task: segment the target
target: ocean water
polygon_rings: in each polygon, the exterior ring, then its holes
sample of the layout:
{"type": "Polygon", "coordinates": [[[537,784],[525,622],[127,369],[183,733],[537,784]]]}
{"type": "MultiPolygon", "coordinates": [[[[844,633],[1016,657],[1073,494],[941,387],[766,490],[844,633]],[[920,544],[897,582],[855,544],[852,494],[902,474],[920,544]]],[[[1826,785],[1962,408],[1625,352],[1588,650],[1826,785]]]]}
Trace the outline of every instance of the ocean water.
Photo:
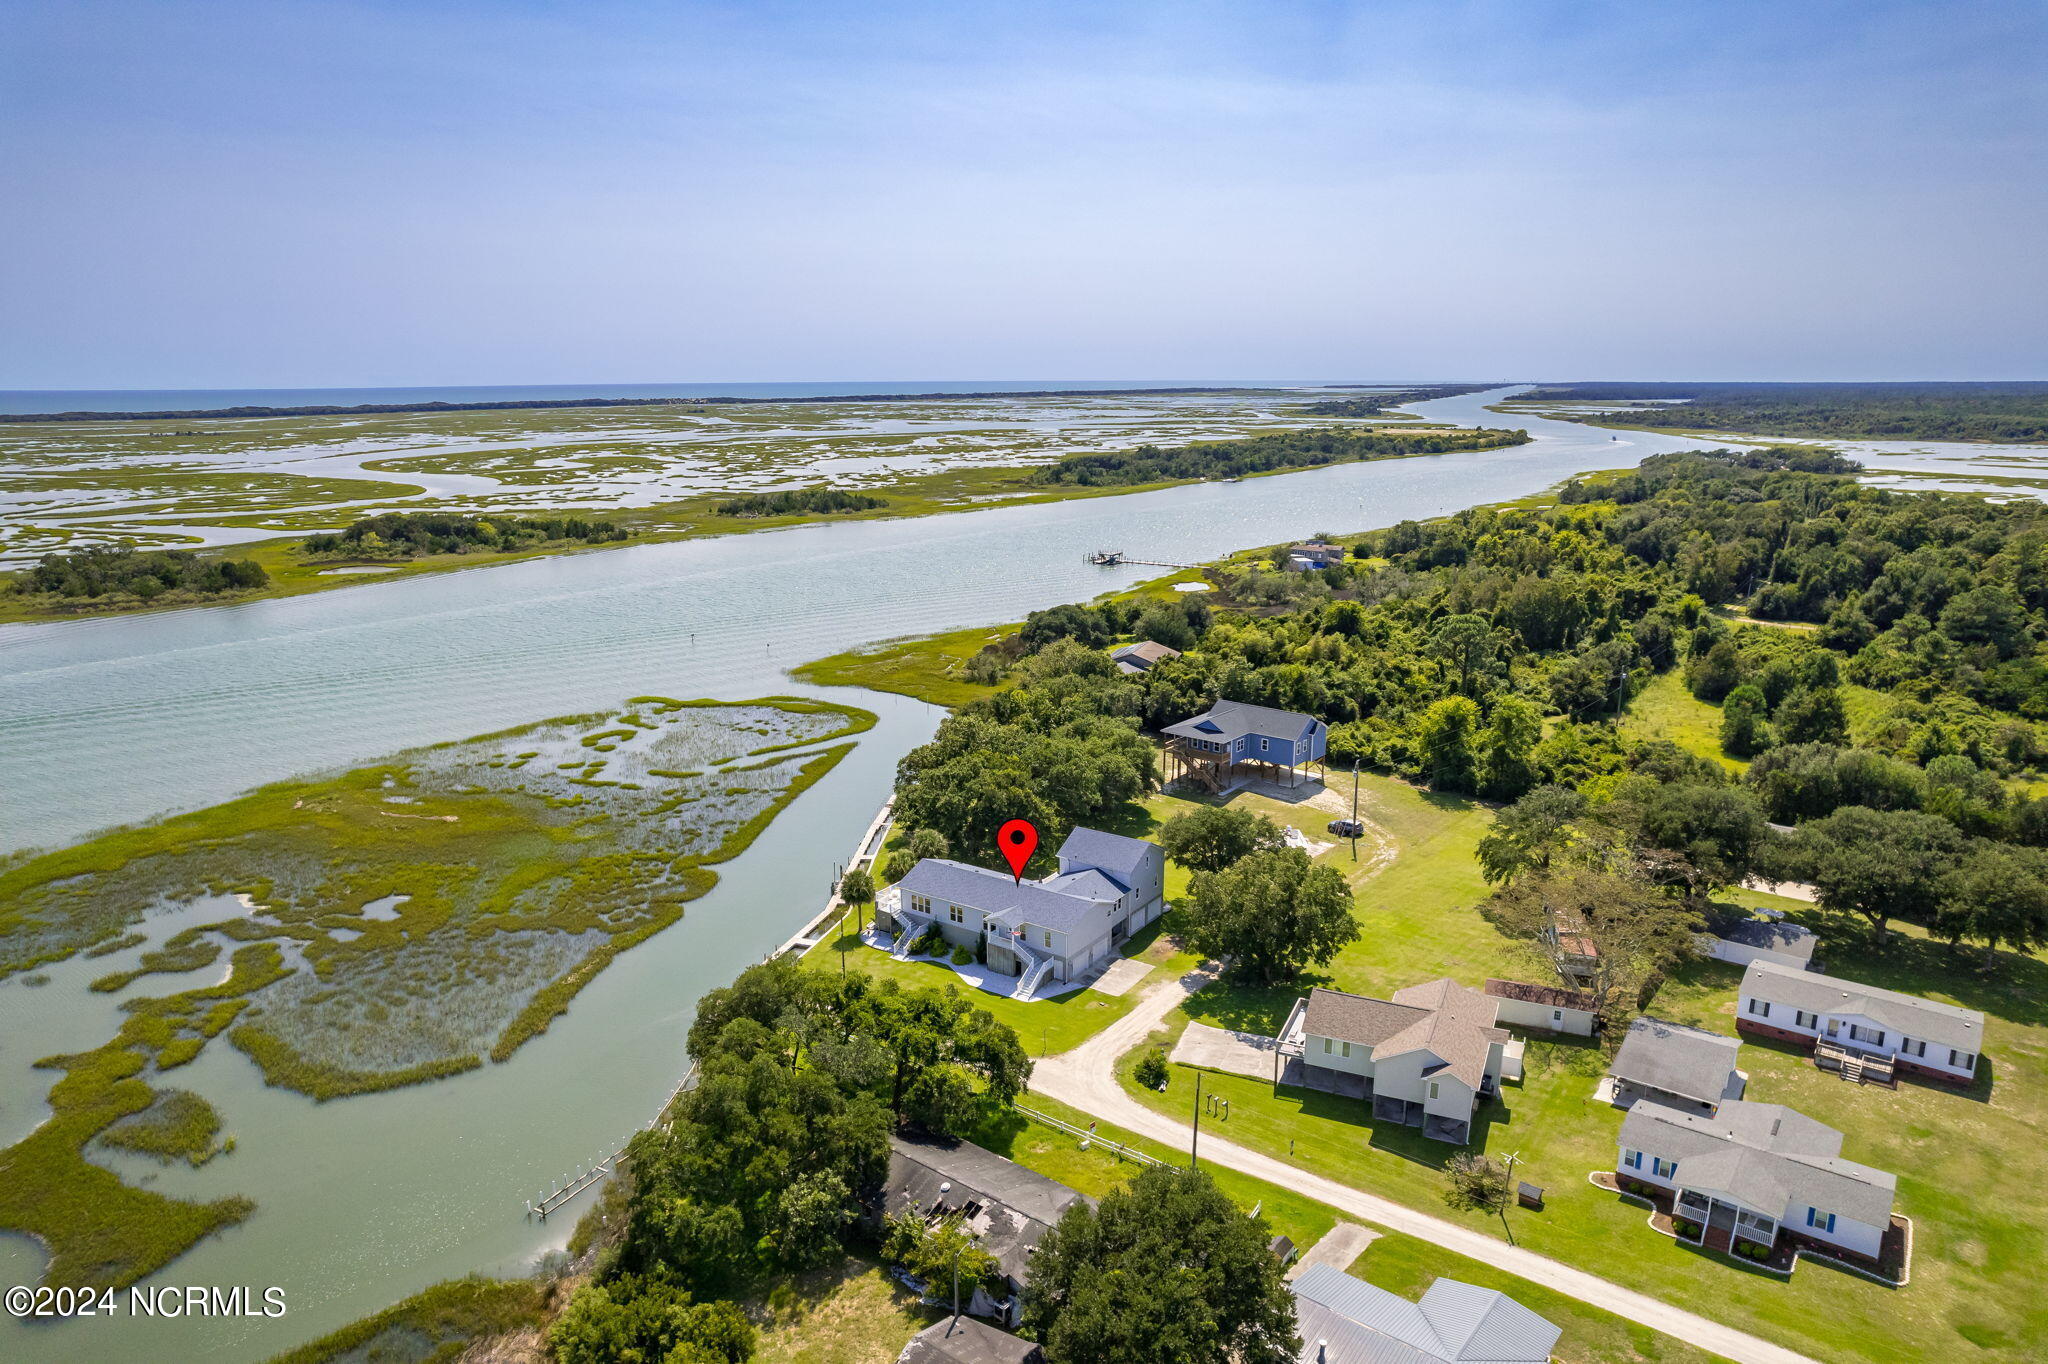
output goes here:
{"type": "Polygon", "coordinates": [[[1324,381],[1308,380],[1180,379],[951,380],[600,384],[240,389],[0,390],[0,414],[83,411],[205,410],[242,406],[281,407],[442,402],[461,403],[544,400],[738,397],[764,399],[794,399],[875,394],[1029,392],[1176,387],[1317,387],[1324,381]]]}

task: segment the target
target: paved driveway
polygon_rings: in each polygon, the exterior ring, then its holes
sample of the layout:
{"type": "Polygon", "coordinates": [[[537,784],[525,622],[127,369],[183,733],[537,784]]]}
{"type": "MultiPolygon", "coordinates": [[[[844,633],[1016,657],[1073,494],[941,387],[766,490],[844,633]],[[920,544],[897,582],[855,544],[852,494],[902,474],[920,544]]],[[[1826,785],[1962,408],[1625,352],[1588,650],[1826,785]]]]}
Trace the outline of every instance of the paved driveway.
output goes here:
{"type": "MultiPolygon", "coordinates": [[[[1751,1334],[1483,1233],[1333,1180],[1205,1132],[1199,1157],[1301,1194],[1381,1228],[1409,1234],[1555,1290],[1743,1364],[1816,1364],[1810,1358],[1751,1334]]],[[[1130,1012],[1076,1049],[1036,1062],[1029,1088],[1168,1146],[1186,1147],[1190,1129],[1182,1122],[1154,1112],[1126,1095],[1116,1079],[1114,1064],[1118,1057],[1143,1041],[1189,994],[1210,982],[1214,976],[1206,970],[1154,985],[1130,1012]]]]}

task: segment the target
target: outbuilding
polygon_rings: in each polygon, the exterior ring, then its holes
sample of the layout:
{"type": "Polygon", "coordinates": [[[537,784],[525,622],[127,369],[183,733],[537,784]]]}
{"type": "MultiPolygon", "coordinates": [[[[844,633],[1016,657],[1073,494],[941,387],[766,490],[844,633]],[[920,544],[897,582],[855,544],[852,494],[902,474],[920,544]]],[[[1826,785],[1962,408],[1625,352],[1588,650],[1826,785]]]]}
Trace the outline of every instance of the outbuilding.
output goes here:
{"type": "Polygon", "coordinates": [[[1490,978],[1484,982],[1484,993],[1497,1001],[1496,1023],[1505,1025],[1577,1036],[1591,1036],[1597,1027],[1599,1012],[1598,997],[1590,993],[1552,986],[1490,978]]]}

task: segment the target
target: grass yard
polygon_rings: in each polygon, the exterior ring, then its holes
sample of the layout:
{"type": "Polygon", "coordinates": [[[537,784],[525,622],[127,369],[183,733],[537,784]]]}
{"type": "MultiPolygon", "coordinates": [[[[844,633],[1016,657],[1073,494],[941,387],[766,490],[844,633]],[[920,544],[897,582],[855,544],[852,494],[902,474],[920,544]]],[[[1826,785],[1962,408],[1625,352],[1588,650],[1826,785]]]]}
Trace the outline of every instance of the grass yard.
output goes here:
{"type": "MultiPolygon", "coordinates": [[[[1672,1364],[1701,1364],[1716,1357],[1669,1337],[1494,1269],[1485,1264],[1398,1233],[1383,1232],[1350,1268],[1351,1273],[1409,1298],[1417,1298],[1433,1278],[1444,1276],[1506,1292],[1565,1330],[1555,1357],[1567,1364],[1612,1364],[1616,1361],[1668,1361],[1672,1364]]],[[[1030,1168],[1097,1198],[1128,1181],[1138,1168],[1098,1146],[1084,1151],[1071,1135],[1013,1114],[975,1134],[976,1141],[1030,1168]]],[[[1276,1234],[1287,1235],[1303,1252],[1340,1220],[1336,1210],[1269,1183],[1212,1165],[1205,1167],[1221,1188],[1247,1211],[1257,1206],[1276,1234]]],[[[1099,1134],[1175,1164],[1186,1155],[1108,1124],[1098,1124],[1099,1134]]],[[[1034,1094],[1023,1102],[1043,1113],[1084,1127],[1090,1116],[1034,1094]]]]}
{"type": "Polygon", "coordinates": [[[843,948],[845,970],[863,972],[878,979],[895,979],[910,987],[951,985],[968,994],[975,1003],[1015,1030],[1031,1055],[1038,1056],[1072,1049],[1131,1010],[1141,992],[1160,977],[1157,966],[1186,971],[1198,964],[1192,956],[1178,952],[1167,930],[1171,928],[1171,913],[1130,938],[1125,955],[1150,962],[1156,968],[1119,997],[1085,987],[1052,999],[1019,1001],[971,987],[948,966],[928,959],[901,960],[859,941],[851,914],[842,921],[842,931],[820,941],[804,958],[806,965],[829,971],[840,970],[843,948]]]}
{"type": "Polygon", "coordinates": [[[1660,673],[1632,699],[1620,722],[1620,734],[1630,742],[1666,738],[1694,755],[1715,761],[1731,772],[1739,773],[1747,768],[1748,762],[1725,754],[1720,743],[1721,707],[1695,698],[1686,687],[1681,668],[1660,673]]]}
{"type": "MultiPolygon", "coordinates": [[[[1586,1183],[1589,1171],[1612,1168],[1621,1114],[1591,1098],[1607,1056],[1593,1044],[1530,1040],[1525,1081],[1477,1116],[1474,1146],[1495,1155],[1520,1154],[1517,1176],[1547,1187],[1547,1209],[1509,1212],[1518,1243],[1695,1310],[1713,1304],[1725,1320],[1820,1358],[1870,1361],[1916,1358],[2028,1359],[2048,1333],[2048,1306],[2033,1289],[2048,1253],[2048,1190],[2005,1176],[2000,1161],[2042,1149],[2048,1111],[2048,962],[2006,956],[1992,980],[1916,932],[1902,932],[1886,954],[1869,955],[1860,929],[1803,903],[1744,892],[1743,902],[1776,905],[1821,931],[1831,973],[1980,1008],[1988,1014],[1988,1079],[1966,1095],[1908,1085],[1896,1091],[1854,1086],[1815,1069],[1804,1056],[1748,1043],[1741,1054],[1753,1099],[1786,1103],[1846,1133],[1844,1155],[1899,1175],[1898,1210],[1916,1221],[1913,1283],[1898,1291],[1814,1263],[1803,1263],[1790,1282],[1679,1246],[1644,1226],[1644,1212],[1586,1183]]],[[[1395,840],[1395,859],[1360,891],[1361,936],[1312,981],[1377,996],[1445,974],[1474,986],[1489,973],[1543,979],[1527,949],[1504,939],[1473,908],[1485,892],[1471,853],[1487,819],[1481,807],[1369,778],[1365,812],[1395,840]]],[[[1499,1219],[1453,1213],[1441,1202],[1442,1164],[1456,1149],[1425,1140],[1415,1129],[1373,1124],[1358,1101],[1211,1073],[1203,1086],[1231,1099],[1231,1116],[1208,1130],[1323,1174],[1500,1235],[1499,1219]]],[[[1738,968],[1701,961],[1668,982],[1650,1011],[1732,1034],[1738,968]]],[[[1270,1033],[1300,990],[1250,990],[1221,985],[1194,997],[1164,1035],[1194,1020],[1270,1033]]],[[[1177,1065],[1164,1095],[1130,1082],[1141,1048],[1123,1058],[1126,1091],[1158,1110],[1184,1119],[1193,1088],[1190,1069],[1177,1065]]]]}
{"type": "Polygon", "coordinates": [[[855,1256],[832,1268],[780,1279],[748,1310],[759,1332],[753,1360],[758,1364],[892,1364],[913,1335],[942,1316],[937,1310],[924,1307],[873,1260],[855,1256]]]}

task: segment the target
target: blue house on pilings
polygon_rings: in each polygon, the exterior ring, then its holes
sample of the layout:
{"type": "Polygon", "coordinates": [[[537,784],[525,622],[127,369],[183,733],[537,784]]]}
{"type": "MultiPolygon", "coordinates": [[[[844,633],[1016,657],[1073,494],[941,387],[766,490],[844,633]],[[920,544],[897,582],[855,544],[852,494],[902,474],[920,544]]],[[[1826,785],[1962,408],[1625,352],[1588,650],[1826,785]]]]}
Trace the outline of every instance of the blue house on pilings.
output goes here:
{"type": "Polygon", "coordinates": [[[1327,746],[1327,725],[1309,715],[1233,701],[1218,701],[1207,712],[1167,727],[1167,782],[1185,778],[1218,793],[1246,777],[1263,777],[1272,780],[1296,785],[1304,767],[1323,764],[1327,746]]]}

